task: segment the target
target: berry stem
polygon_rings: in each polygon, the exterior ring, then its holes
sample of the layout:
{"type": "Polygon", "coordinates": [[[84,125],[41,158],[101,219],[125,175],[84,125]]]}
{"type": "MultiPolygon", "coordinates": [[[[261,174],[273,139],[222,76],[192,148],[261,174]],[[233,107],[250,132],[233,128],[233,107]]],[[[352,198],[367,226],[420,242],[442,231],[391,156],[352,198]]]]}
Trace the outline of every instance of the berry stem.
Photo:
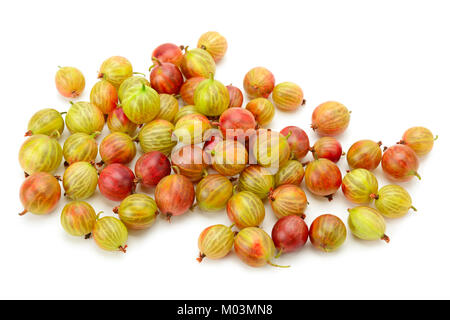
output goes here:
{"type": "Polygon", "coordinates": [[[284,268],[289,268],[290,266],[291,265],[284,266],[272,263],[271,261],[267,261],[268,264],[275,267],[284,268]]]}
{"type": "Polygon", "coordinates": [[[124,253],[126,253],[126,250],[128,246],[127,245],[123,246],[125,247],[119,246],[118,250],[119,248],[119,252],[120,251],[124,253]]]}
{"type": "Polygon", "coordinates": [[[418,210],[413,206],[409,207],[414,211],[417,212],[418,210]]]}
{"type": "Polygon", "coordinates": [[[383,240],[387,243],[391,242],[390,241],[390,238],[386,235],[384,234],[381,238],[381,240],[383,240]]]}
{"type": "Polygon", "coordinates": [[[24,136],[27,137],[28,136],[32,136],[33,134],[31,130],[28,130],[25,134],[24,136]]]}
{"type": "Polygon", "coordinates": [[[278,259],[281,255],[283,253],[283,249],[281,248],[278,252],[276,256],[275,255],[275,259],[278,259]]]}
{"type": "Polygon", "coordinates": [[[90,239],[90,238],[92,234],[90,233],[89,233],[85,235],[84,239],[90,239]]]}
{"type": "Polygon", "coordinates": [[[197,257],[196,259],[200,264],[206,256],[206,255],[200,252],[199,255],[198,259],[197,257]]]}
{"type": "Polygon", "coordinates": [[[379,195],[372,193],[371,195],[370,193],[370,198],[377,200],[379,199],[379,195]]]}
{"type": "Polygon", "coordinates": [[[24,209],[23,211],[19,213],[19,216],[23,216],[24,215],[28,212],[27,209],[24,209]]]}
{"type": "Polygon", "coordinates": [[[435,142],[438,138],[438,135],[436,135],[434,139],[435,142]]]}

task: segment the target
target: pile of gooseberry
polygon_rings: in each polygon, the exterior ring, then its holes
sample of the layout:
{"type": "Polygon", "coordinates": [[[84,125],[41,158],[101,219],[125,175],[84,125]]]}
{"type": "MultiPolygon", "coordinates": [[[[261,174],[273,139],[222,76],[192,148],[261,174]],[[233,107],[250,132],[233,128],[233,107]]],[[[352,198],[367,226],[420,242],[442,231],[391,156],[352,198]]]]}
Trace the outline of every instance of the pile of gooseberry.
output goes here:
{"type": "MultiPolygon", "coordinates": [[[[243,80],[243,88],[249,100],[243,109],[244,94],[237,86],[226,86],[215,78],[216,64],[224,57],[228,46],[225,38],[217,32],[207,32],[200,37],[196,48],[166,43],[157,47],[151,55],[149,79],[134,71],[131,63],[124,57],[112,56],[99,66],[97,83],[91,88],[90,101],[71,101],[66,113],[49,108],[38,111],[30,118],[25,135],[27,139],[20,148],[19,161],[26,178],[20,189],[20,199],[24,207],[21,216],[28,212],[39,215],[49,214],[56,208],[61,198],[61,180],[67,202],[62,210],[60,219],[63,229],[72,236],[92,238],[103,250],[127,252],[128,229],[149,229],[160,215],[169,221],[194,209],[210,212],[226,212],[231,225],[212,225],[203,230],[198,238],[199,256],[196,260],[223,258],[233,250],[242,261],[253,268],[268,265],[282,267],[273,261],[282,254],[300,250],[310,241],[313,247],[325,252],[336,251],[347,239],[347,226],[337,216],[328,213],[317,216],[309,227],[304,220],[309,208],[308,197],[325,197],[331,200],[340,189],[347,200],[356,206],[348,210],[348,229],[358,239],[388,241],[385,218],[404,217],[413,207],[410,194],[399,184],[389,184],[380,188],[373,172],[380,164],[386,176],[396,183],[418,178],[419,158],[431,152],[436,137],[425,127],[414,127],[407,130],[399,142],[382,150],[382,143],[369,140],[356,141],[345,154],[337,138],[350,124],[350,111],[340,102],[328,101],[317,106],[312,113],[311,127],[320,138],[311,145],[307,132],[296,126],[289,126],[278,132],[267,127],[278,111],[293,113],[305,104],[303,89],[293,82],[276,83],[274,75],[265,67],[256,67],[247,72],[243,80]],[[87,201],[98,188],[102,196],[118,204],[103,218],[87,201]],[[260,227],[266,216],[264,201],[269,203],[277,220],[270,235],[260,227]],[[350,170],[343,176],[337,164],[345,156],[350,170]],[[61,165],[64,159],[65,172],[62,177],[52,175],[61,165]],[[61,147],[59,140],[66,126],[70,134],[61,147]],[[106,124],[110,132],[99,143],[97,139],[106,124]],[[310,162],[301,162],[310,152],[313,158],[310,162]],[[128,166],[139,155],[133,170],[128,166]],[[150,188],[154,188],[154,197],[149,196],[150,188]]],[[[62,96],[74,100],[81,95],[85,87],[85,77],[75,67],[59,67],[55,77],[56,88],[62,96]]]]}

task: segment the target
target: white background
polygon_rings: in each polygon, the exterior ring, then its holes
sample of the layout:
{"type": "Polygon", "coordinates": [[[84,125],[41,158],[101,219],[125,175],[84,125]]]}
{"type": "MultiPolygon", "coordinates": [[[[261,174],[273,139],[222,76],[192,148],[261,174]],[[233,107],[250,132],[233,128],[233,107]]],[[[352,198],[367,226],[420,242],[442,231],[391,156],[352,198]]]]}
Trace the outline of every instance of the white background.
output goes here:
{"type": "MultiPolygon", "coordinates": [[[[0,67],[2,158],[0,253],[0,298],[155,298],[159,299],[198,298],[310,299],[315,298],[450,298],[450,258],[449,251],[450,213],[448,209],[449,164],[448,160],[450,64],[448,1],[199,1],[2,1],[0,7],[1,52],[0,67]],[[293,265],[287,270],[268,266],[257,269],[246,266],[233,253],[222,260],[197,263],[197,237],[204,228],[212,224],[229,223],[225,212],[211,214],[195,211],[173,219],[171,225],[160,218],[150,230],[129,233],[129,251],[125,254],[101,251],[94,242],[66,235],[59,222],[59,214],[66,200],[49,216],[17,215],[22,209],[18,195],[24,176],[16,159],[29,118],[39,109],[52,107],[64,112],[69,106],[68,101],[58,95],[54,85],[54,76],[58,65],[76,66],[84,73],[88,84],[80,100],[87,100],[101,62],[112,55],[125,55],[133,64],[135,70],[147,73],[152,49],[164,42],[195,46],[199,35],[210,30],[220,31],[227,39],[230,46],[225,59],[218,64],[216,78],[226,84],[232,83],[242,88],[243,77],[250,68],[260,65],[271,69],[278,82],[293,81],[303,88],[308,103],[293,115],[278,111],[271,127],[277,131],[288,125],[296,125],[306,129],[313,143],[318,137],[309,129],[311,114],[315,106],[327,100],[341,101],[353,112],[348,131],[339,138],[345,150],[354,142],[361,139],[382,140],[387,146],[396,143],[407,128],[418,125],[426,126],[440,136],[432,153],[421,159],[420,173],[423,179],[403,184],[410,192],[418,212],[388,223],[387,233],[392,243],[359,241],[349,234],[346,243],[336,252],[327,254],[315,251],[309,243],[302,251],[284,256],[277,263],[293,265]]],[[[306,213],[308,226],[319,214],[332,213],[346,221],[349,204],[340,191],[333,202],[307,195],[311,204],[306,213]]],[[[96,210],[105,210],[109,215],[115,203],[103,199],[97,190],[96,196],[89,200],[96,210]]],[[[270,233],[275,220],[267,202],[263,228],[270,233]]],[[[388,183],[381,171],[377,169],[380,185],[388,183]]],[[[344,173],[347,167],[343,158],[339,164],[344,173]]]]}

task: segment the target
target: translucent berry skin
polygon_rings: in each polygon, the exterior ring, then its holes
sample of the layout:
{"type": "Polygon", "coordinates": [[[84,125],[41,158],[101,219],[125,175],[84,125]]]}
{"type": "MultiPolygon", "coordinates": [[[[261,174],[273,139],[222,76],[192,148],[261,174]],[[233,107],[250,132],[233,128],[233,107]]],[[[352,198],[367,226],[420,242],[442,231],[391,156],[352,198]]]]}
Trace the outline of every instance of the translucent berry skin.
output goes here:
{"type": "Polygon", "coordinates": [[[97,107],[88,102],[77,102],[72,104],[67,113],[65,118],[65,122],[67,127],[71,134],[82,132],[88,134],[92,134],[95,132],[102,132],[105,123],[105,119],[101,110],[97,107]]]}
{"type": "Polygon", "coordinates": [[[156,187],[155,192],[155,199],[161,213],[169,217],[181,215],[187,212],[194,202],[195,194],[194,187],[191,181],[187,178],[178,174],[173,174],[163,178],[156,187]]]}
{"type": "Polygon", "coordinates": [[[203,142],[205,132],[211,128],[210,122],[208,118],[202,114],[195,113],[193,114],[189,114],[184,116],[177,121],[173,133],[180,142],[184,144],[197,144],[203,142]]]}
{"type": "Polygon", "coordinates": [[[172,149],[177,143],[176,139],[172,139],[172,135],[175,129],[174,125],[168,121],[160,119],[158,119],[144,125],[140,131],[138,137],[139,143],[143,152],[159,151],[167,156],[171,154],[172,149]]]}
{"type": "Polygon", "coordinates": [[[199,258],[197,259],[200,263],[206,256],[209,259],[220,259],[224,257],[229,254],[233,247],[234,239],[234,233],[231,228],[221,224],[217,224],[209,227],[203,230],[200,235],[198,239],[198,247],[200,251],[199,258]]]}
{"type": "Polygon", "coordinates": [[[326,214],[318,217],[314,220],[310,227],[309,234],[310,240],[314,247],[322,251],[327,252],[331,252],[336,250],[344,243],[346,239],[347,233],[345,225],[342,220],[335,216],[330,214],[326,214]]]}
{"type": "Polygon", "coordinates": [[[126,227],[130,229],[139,230],[146,229],[153,225],[155,221],[158,214],[158,209],[155,201],[150,197],[144,194],[133,194],[126,197],[121,203],[117,210],[120,220],[124,223],[126,227]]]}
{"type": "Polygon", "coordinates": [[[222,132],[223,136],[227,139],[237,139],[242,142],[246,140],[244,139],[254,134],[257,123],[252,113],[246,109],[240,108],[229,108],[222,113],[219,119],[219,127],[222,132]]]}
{"type": "Polygon", "coordinates": [[[299,186],[286,184],[278,187],[276,189],[269,193],[269,201],[275,216],[279,219],[285,216],[294,215],[300,216],[302,218],[306,217],[304,213],[307,207],[308,203],[306,195],[302,189],[299,186]]]}
{"type": "Polygon", "coordinates": [[[119,163],[126,164],[132,161],[136,154],[136,147],[135,143],[130,136],[124,133],[120,132],[113,132],[104,138],[100,144],[99,151],[101,157],[103,162],[107,164],[115,163],[119,163]]]}
{"type": "Polygon", "coordinates": [[[94,239],[98,246],[104,250],[111,251],[121,251],[125,253],[127,245],[126,244],[128,237],[128,232],[126,227],[119,219],[110,216],[106,216],[97,220],[94,226],[92,233],[94,239]]]}
{"type": "Polygon", "coordinates": [[[183,83],[183,84],[180,89],[180,93],[181,97],[185,104],[186,105],[194,105],[194,95],[195,91],[198,86],[202,81],[206,80],[207,77],[193,77],[188,79],[183,83]]]}
{"type": "Polygon", "coordinates": [[[107,125],[110,131],[113,132],[122,132],[127,134],[131,136],[135,133],[137,126],[138,125],[130,121],[124,113],[122,108],[116,108],[108,115],[107,120],[107,125]]]}
{"type": "Polygon", "coordinates": [[[196,198],[198,207],[202,210],[212,212],[224,209],[226,206],[228,201],[233,194],[233,186],[229,179],[219,174],[211,174],[203,178],[198,184],[196,188],[196,198]]]}
{"type": "Polygon", "coordinates": [[[135,175],[129,168],[124,165],[120,163],[113,163],[108,165],[101,171],[98,179],[98,183],[99,189],[103,196],[113,201],[121,201],[134,192],[135,188],[135,175]]]}
{"type": "Polygon", "coordinates": [[[117,90],[112,84],[105,80],[101,80],[92,87],[90,95],[90,103],[94,105],[100,109],[105,115],[109,114],[113,109],[115,109],[118,103],[118,97],[117,90]]]}
{"type": "Polygon", "coordinates": [[[123,101],[126,97],[129,89],[136,86],[140,87],[143,85],[150,86],[150,82],[145,77],[138,75],[137,76],[133,76],[128,78],[123,81],[118,90],[118,97],[120,101],[123,101]]]}
{"type": "Polygon", "coordinates": [[[273,90],[275,85],[275,79],[273,74],[267,69],[263,67],[256,67],[252,69],[245,75],[243,85],[244,89],[248,96],[252,99],[260,97],[267,98],[269,97],[273,90]]]}
{"type": "Polygon", "coordinates": [[[206,50],[199,48],[194,48],[196,49],[186,50],[182,62],[180,66],[183,74],[187,79],[194,77],[199,77],[208,78],[212,73],[214,76],[216,68],[214,60],[210,54],[206,50]]]}
{"type": "Polygon", "coordinates": [[[382,159],[382,166],[383,170],[389,178],[395,181],[400,181],[402,182],[411,180],[415,176],[420,179],[420,177],[417,171],[419,166],[419,161],[417,156],[413,150],[407,145],[398,144],[388,148],[383,154],[382,159]]]}
{"type": "Polygon", "coordinates": [[[159,113],[160,109],[160,98],[157,92],[153,89],[145,85],[140,86],[136,86],[132,87],[127,90],[127,94],[122,102],[122,107],[125,114],[133,123],[140,124],[148,123],[149,122],[156,118],[159,113]]]}
{"type": "Polygon", "coordinates": [[[308,153],[310,149],[310,142],[308,136],[305,131],[295,126],[289,126],[284,128],[279,132],[286,137],[292,154],[295,159],[300,160],[304,158],[308,153]]]}
{"type": "Polygon", "coordinates": [[[54,109],[46,108],[48,109],[43,109],[35,113],[29,121],[28,124],[28,130],[24,136],[39,134],[47,135],[52,137],[59,138],[62,133],[64,129],[64,120],[62,117],[61,113],[54,109]]]}
{"type": "Polygon", "coordinates": [[[376,196],[378,191],[378,182],[374,174],[369,171],[365,169],[354,169],[346,174],[343,179],[342,184],[342,190],[346,198],[350,201],[357,204],[367,204],[371,203],[376,196]]]}
{"type": "Polygon", "coordinates": [[[85,80],[84,76],[81,71],[76,68],[72,67],[61,67],[57,72],[55,76],[55,81],[56,87],[59,93],[63,96],[67,98],[76,98],[80,96],[83,91],[85,87],[85,80]]]}
{"type": "Polygon", "coordinates": [[[342,181],[342,177],[339,167],[331,161],[327,159],[320,159],[310,162],[307,166],[305,172],[305,182],[307,187],[309,191],[316,195],[321,196],[330,196],[336,192],[340,188],[342,181]]]}
{"type": "Polygon", "coordinates": [[[156,60],[150,74],[150,79],[151,87],[161,94],[163,93],[168,94],[178,94],[182,85],[184,81],[183,76],[181,72],[178,67],[171,63],[163,62],[156,60]]]}
{"type": "Polygon", "coordinates": [[[349,125],[350,117],[350,113],[346,107],[342,104],[338,102],[332,101],[323,103],[314,109],[312,116],[312,123],[311,128],[315,131],[320,135],[325,136],[335,136],[340,134],[344,132],[349,125]]]}
{"type": "Polygon", "coordinates": [[[63,209],[61,213],[60,221],[62,226],[67,233],[73,236],[84,236],[88,237],[92,231],[94,226],[97,219],[97,216],[94,209],[89,203],[82,201],[73,201],[66,204],[63,209]]]}
{"type": "Polygon", "coordinates": [[[413,127],[404,132],[401,142],[400,143],[408,146],[419,156],[423,156],[429,153],[433,149],[434,141],[438,138],[433,136],[432,132],[428,129],[423,127],[413,127]]]}
{"type": "Polygon", "coordinates": [[[283,166],[289,159],[291,155],[291,151],[287,140],[284,135],[274,131],[270,131],[265,129],[259,129],[256,133],[256,137],[251,145],[252,154],[257,161],[259,165],[266,167],[274,168],[283,166]]]}
{"type": "Polygon", "coordinates": [[[221,174],[225,176],[233,176],[238,174],[244,170],[248,161],[248,154],[245,146],[237,141],[231,140],[224,140],[216,145],[214,149],[211,154],[212,156],[212,165],[215,170],[221,174]]]}
{"type": "Polygon", "coordinates": [[[152,187],[157,185],[161,179],[171,174],[171,165],[169,159],[162,152],[156,151],[152,151],[142,155],[136,162],[135,167],[135,172],[139,182],[145,187],[152,187]]]}
{"type": "Polygon", "coordinates": [[[126,58],[118,56],[113,56],[104,61],[101,66],[99,72],[98,78],[101,78],[109,82],[118,89],[124,80],[125,80],[133,75],[133,69],[131,64],[126,58]]]}
{"type": "Polygon", "coordinates": [[[59,183],[55,177],[48,173],[44,172],[36,172],[27,177],[20,187],[20,199],[25,210],[20,214],[22,215],[28,212],[39,215],[47,214],[53,211],[59,202],[61,195],[61,188],[59,183]]]}
{"type": "Polygon", "coordinates": [[[385,234],[386,225],[383,217],[378,211],[374,209],[369,207],[360,206],[348,210],[349,214],[348,219],[348,225],[352,233],[357,237],[363,240],[384,240],[389,243],[389,238],[385,234]]]}
{"type": "Polygon", "coordinates": [[[228,91],[230,98],[229,108],[238,108],[242,107],[243,101],[243,95],[240,89],[234,86],[230,85],[226,86],[226,87],[228,91]]]}
{"type": "Polygon", "coordinates": [[[304,176],[304,169],[302,163],[296,160],[289,160],[282,166],[279,169],[275,176],[275,186],[277,187],[281,185],[287,184],[300,185],[303,180],[304,176]]]}
{"type": "Polygon", "coordinates": [[[65,192],[65,196],[73,200],[83,200],[88,198],[92,196],[96,190],[98,179],[98,174],[96,169],[90,163],[81,161],[82,162],[76,162],[70,165],[65,171],[63,177],[63,185],[65,192]]]}
{"type": "Polygon", "coordinates": [[[402,217],[408,213],[410,209],[416,210],[412,204],[412,200],[410,195],[403,187],[396,185],[386,185],[381,188],[378,192],[375,198],[375,205],[378,211],[384,216],[390,218],[397,218],[402,217]]]}
{"type": "Polygon", "coordinates": [[[173,123],[175,124],[182,118],[187,115],[196,114],[201,114],[195,109],[197,108],[193,105],[187,105],[179,109],[174,118],[173,123]]]}
{"type": "Polygon", "coordinates": [[[312,153],[315,159],[321,158],[325,158],[335,163],[339,161],[343,154],[342,149],[340,142],[336,139],[332,137],[323,137],[316,141],[312,148],[312,153]]]}
{"type": "Polygon", "coordinates": [[[297,84],[290,82],[284,82],[275,86],[272,93],[272,98],[276,107],[281,110],[286,111],[294,111],[298,109],[304,102],[304,98],[303,91],[297,84]]]}
{"type": "Polygon", "coordinates": [[[260,126],[265,126],[271,122],[274,117],[275,113],[275,108],[270,100],[263,98],[256,98],[251,100],[251,101],[247,103],[246,108],[249,111],[254,115],[255,119],[260,126]]]}
{"type": "Polygon", "coordinates": [[[274,242],[275,247],[282,252],[285,253],[297,251],[304,247],[308,239],[308,233],[309,233],[307,225],[301,217],[295,215],[291,215],[280,218],[275,224],[272,230],[272,238],[274,242]]]}
{"type": "Polygon", "coordinates": [[[250,192],[246,191],[242,191],[235,194],[228,200],[227,205],[227,214],[229,219],[240,229],[251,227],[256,227],[260,226],[263,221],[265,217],[265,210],[264,205],[261,199],[256,195],[250,192]]]}
{"type": "Polygon", "coordinates": [[[216,63],[221,60],[224,56],[228,48],[227,41],[219,32],[210,31],[201,35],[197,43],[197,47],[206,50],[212,57],[216,63]]]}
{"type": "Polygon", "coordinates": [[[271,263],[270,261],[274,258],[276,250],[273,242],[269,235],[262,229],[255,227],[249,227],[241,230],[236,236],[234,240],[234,248],[237,255],[243,262],[252,267],[261,267],[271,263]]]}
{"type": "Polygon", "coordinates": [[[210,74],[210,78],[203,81],[199,84],[195,90],[194,95],[194,104],[196,107],[197,111],[206,116],[218,116],[222,114],[228,108],[230,101],[230,97],[227,88],[220,82],[214,79],[213,74],[210,74]]]}
{"type": "Polygon", "coordinates": [[[20,149],[19,154],[19,162],[22,168],[28,175],[36,172],[54,172],[59,166],[62,160],[62,149],[57,140],[46,135],[38,134],[32,136],[25,140],[20,149]]]}
{"type": "Polygon", "coordinates": [[[173,95],[165,94],[160,94],[160,111],[157,116],[156,119],[162,119],[173,123],[176,115],[179,110],[179,106],[178,101],[173,95]]]}
{"type": "Polygon", "coordinates": [[[361,140],[354,143],[349,149],[347,153],[347,161],[350,167],[354,169],[359,168],[366,169],[372,171],[376,169],[379,165],[381,161],[382,155],[381,147],[381,142],[377,142],[370,140],[361,140]]]}
{"type": "Polygon", "coordinates": [[[162,62],[166,62],[171,63],[179,67],[180,66],[183,59],[183,55],[181,47],[171,43],[165,43],[155,48],[152,54],[152,58],[155,58],[162,62]]]}
{"type": "Polygon", "coordinates": [[[65,160],[69,165],[76,162],[83,161],[90,162],[94,162],[97,156],[98,150],[98,146],[95,138],[99,133],[97,132],[91,135],[79,132],[69,136],[64,143],[63,148],[63,155],[65,160]]]}
{"type": "Polygon", "coordinates": [[[203,177],[207,166],[204,162],[203,152],[202,148],[196,145],[185,145],[172,153],[171,158],[174,170],[190,179],[192,182],[196,182],[200,181],[203,177]]]}
{"type": "Polygon", "coordinates": [[[252,192],[257,195],[261,199],[265,199],[268,197],[269,193],[274,187],[275,184],[274,177],[269,170],[261,166],[257,165],[250,165],[241,172],[238,182],[238,186],[241,191],[248,191],[252,192]]]}

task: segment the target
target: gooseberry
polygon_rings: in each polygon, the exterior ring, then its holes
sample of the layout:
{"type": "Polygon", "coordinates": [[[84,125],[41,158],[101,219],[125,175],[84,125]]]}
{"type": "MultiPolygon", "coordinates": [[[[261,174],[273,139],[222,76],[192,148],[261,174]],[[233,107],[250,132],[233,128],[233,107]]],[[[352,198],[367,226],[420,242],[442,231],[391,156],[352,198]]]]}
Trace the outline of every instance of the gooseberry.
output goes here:
{"type": "Polygon", "coordinates": [[[325,214],[316,218],[310,226],[309,235],[310,240],[314,247],[325,252],[331,252],[336,250],[345,242],[347,233],[345,225],[342,220],[335,216],[330,214],[325,214]]]}
{"type": "Polygon", "coordinates": [[[98,183],[99,189],[103,196],[113,201],[121,201],[134,192],[136,186],[134,173],[130,169],[124,165],[120,163],[113,163],[108,165],[103,169],[101,171],[98,179],[98,183]]]}
{"type": "Polygon", "coordinates": [[[39,215],[47,214],[53,211],[59,202],[61,195],[61,189],[58,180],[50,174],[46,172],[36,172],[27,177],[20,187],[20,200],[25,209],[18,215],[23,215],[29,212],[39,215]]]}

